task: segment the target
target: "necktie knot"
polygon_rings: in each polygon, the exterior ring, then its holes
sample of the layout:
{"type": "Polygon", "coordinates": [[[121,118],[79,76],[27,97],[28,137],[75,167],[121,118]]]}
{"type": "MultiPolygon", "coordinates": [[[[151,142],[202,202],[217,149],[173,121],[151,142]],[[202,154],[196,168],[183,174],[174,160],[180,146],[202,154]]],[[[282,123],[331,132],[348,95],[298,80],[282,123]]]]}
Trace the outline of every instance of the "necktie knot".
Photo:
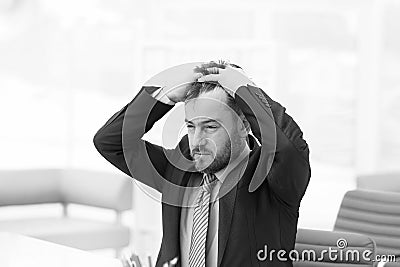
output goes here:
{"type": "Polygon", "coordinates": [[[207,193],[211,193],[212,189],[215,185],[216,177],[214,174],[204,174],[202,188],[203,190],[209,192],[207,193]]]}

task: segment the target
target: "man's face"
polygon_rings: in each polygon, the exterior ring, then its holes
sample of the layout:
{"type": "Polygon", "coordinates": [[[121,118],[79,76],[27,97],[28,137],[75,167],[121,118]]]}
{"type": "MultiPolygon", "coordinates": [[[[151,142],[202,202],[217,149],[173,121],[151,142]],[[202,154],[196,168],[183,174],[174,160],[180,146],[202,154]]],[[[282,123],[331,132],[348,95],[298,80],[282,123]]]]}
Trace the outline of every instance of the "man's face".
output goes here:
{"type": "Polygon", "coordinates": [[[226,104],[226,94],[222,89],[205,93],[194,99],[189,100],[185,105],[185,119],[188,131],[189,147],[197,170],[206,173],[215,173],[227,166],[231,158],[234,159],[239,155],[241,140],[238,130],[238,120],[235,112],[231,110],[226,104]]]}

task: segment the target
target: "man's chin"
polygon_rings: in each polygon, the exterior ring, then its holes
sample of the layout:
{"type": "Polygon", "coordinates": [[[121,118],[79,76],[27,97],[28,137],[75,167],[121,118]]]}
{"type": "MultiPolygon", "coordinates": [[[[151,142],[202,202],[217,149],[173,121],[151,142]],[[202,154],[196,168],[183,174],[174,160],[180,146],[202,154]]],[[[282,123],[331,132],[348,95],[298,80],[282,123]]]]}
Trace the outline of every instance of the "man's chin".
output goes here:
{"type": "Polygon", "coordinates": [[[203,172],[211,165],[209,164],[205,164],[196,162],[195,165],[195,169],[199,172],[203,172]]]}
{"type": "Polygon", "coordinates": [[[208,164],[201,164],[201,165],[197,163],[196,162],[195,167],[198,172],[205,173],[214,173],[218,172],[218,171],[223,169],[228,164],[224,164],[224,166],[222,166],[219,164],[215,164],[215,162],[208,164]]]}

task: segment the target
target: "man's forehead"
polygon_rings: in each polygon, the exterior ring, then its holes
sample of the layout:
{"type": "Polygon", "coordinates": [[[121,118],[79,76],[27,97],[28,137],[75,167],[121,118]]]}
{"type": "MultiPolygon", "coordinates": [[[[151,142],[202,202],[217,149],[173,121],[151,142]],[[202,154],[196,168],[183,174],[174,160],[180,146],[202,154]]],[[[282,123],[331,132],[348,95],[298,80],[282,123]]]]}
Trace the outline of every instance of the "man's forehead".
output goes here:
{"type": "Polygon", "coordinates": [[[197,98],[189,100],[185,104],[185,114],[186,120],[191,121],[195,119],[199,121],[204,120],[210,119],[219,120],[223,120],[230,116],[230,109],[226,102],[226,96],[218,94],[211,94],[207,93],[201,95],[197,98]]]}

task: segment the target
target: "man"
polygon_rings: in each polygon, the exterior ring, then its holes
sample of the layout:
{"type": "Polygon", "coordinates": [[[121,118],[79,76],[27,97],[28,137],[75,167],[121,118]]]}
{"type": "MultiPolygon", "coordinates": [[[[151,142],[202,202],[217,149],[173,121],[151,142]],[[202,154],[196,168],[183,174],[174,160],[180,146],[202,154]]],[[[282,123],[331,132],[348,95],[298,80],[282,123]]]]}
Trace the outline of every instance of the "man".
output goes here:
{"type": "Polygon", "coordinates": [[[157,261],[157,267],[178,257],[178,266],[292,266],[288,253],[294,248],[300,202],[304,194],[311,175],[308,144],[302,139],[302,131],[281,105],[273,100],[250,80],[238,66],[222,62],[210,62],[199,65],[187,64],[169,69],[155,76],[147,83],[154,86],[144,86],[135,98],[107,121],[94,137],[95,146],[104,157],[122,171],[162,193],[163,238],[157,261]],[[175,149],[166,149],[142,140],[143,135],[178,102],[184,102],[185,118],[188,134],[183,137],[175,149]],[[273,254],[281,250],[279,257],[273,254]]]}

